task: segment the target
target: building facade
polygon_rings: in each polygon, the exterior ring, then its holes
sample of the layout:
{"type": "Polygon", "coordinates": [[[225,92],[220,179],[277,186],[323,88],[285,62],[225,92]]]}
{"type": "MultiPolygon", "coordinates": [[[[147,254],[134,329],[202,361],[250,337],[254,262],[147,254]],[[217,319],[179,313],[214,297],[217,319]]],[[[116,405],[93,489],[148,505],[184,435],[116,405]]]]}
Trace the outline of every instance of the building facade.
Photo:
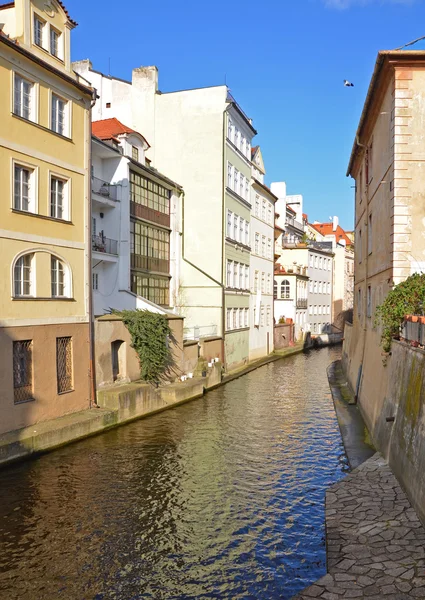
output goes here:
{"type": "Polygon", "coordinates": [[[275,213],[274,206],[277,198],[264,183],[265,168],[260,148],[256,146],[252,150],[251,203],[251,241],[250,322],[249,356],[251,360],[264,356],[273,351],[273,329],[274,325],[273,298],[274,246],[274,225],[275,213]]]}
{"type": "Polygon", "coordinates": [[[92,179],[92,281],[95,315],[103,314],[113,308],[117,309],[148,308],[153,309],[173,307],[178,290],[176,286],[179,276],[181,250],[180,239],[179,206],[182,189],[176,184],[146,163],[145,153],[150,145],[141,134],[123,124],[115,118],[93,122],[92,179]]]}
{"type": "Polygon", "coordinates": [[[70,34],[76,25],[61,2],[16,0],[0,8],[0,21],[4,24],[0,36],[0,108],[1,116],[0,167],[3,201],[0,207],[0,241],[2,289],[0,293],[0,433],[90,407],[92,391],[90,366],[91,352],[90,319],[90,251],[89,242],[90,220],[89,185],[90,141],[90,107],[94,97],[93,90],[72,71],[70,59],[70,34]]]}
{"type": "Polygon", "coordinates": [[[91,82],[101,96],[93,114],[95,119],[117,118],[137,131],[142,131],[151,145],[146,155],[156,167],[184,186],[181,208],[182,230],[182,262],[180,275],[178,300],[174,306],[177,312],[185,317],[185,337],[224,336],[226,364],[229,368],[249,361],[250,251],[250,219],[251,141],[256,133],[250,120],[243,112],[224,86],[161,93],[158,88],[158,72],[156,67],[142,67],[133,71],[131,81],[123,81],[94,71],[89,61],[74,62],[74,68],[91,82]],[[233,272],[228,271],[232,263],[233,272]]]}

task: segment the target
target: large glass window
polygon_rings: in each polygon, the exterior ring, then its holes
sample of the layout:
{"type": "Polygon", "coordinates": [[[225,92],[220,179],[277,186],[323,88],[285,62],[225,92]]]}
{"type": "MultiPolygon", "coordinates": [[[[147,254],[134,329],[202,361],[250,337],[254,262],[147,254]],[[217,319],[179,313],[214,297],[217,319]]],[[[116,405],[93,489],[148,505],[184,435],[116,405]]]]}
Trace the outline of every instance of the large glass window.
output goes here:
{"type": "Polygon", "coordinates": [[[65,276],[65,268],[62,262],[58,258],[51,256],[51,293],[52,297],[63,297],[66,295],[65,276]]]}
{"type": "Polygon", "coordinates": [[[34,43],[42,48],[44,44],[44,34],[45,22],[41,20],[38,16],[34,15],[34,43]]]}
{"type": "Polygon", "coordinates": [[[68,102],[52,93],[51,120],[51,129],[55,132],[59,134],[64,136],[68,134],[67,129],[67,108],[68,102]]]}
{"type": "Polygon", "coordinates": [[[14,80],[14,91],[13,110],[14,114],[29,120],[35,120],[34,99],[34,84],[15,73],[14,80]]]}
{"type": "Polygon", "coordinates": [[[16,261],[14,269],[14,293],[15,297],[28,296],[32,296],[32,266],[33,254],[28,254],[21,257],[16,261]]]}
{"type": "Polygon", "coordinates": [[[169,259],[170,237],[169,231],[157,228],[138,221],[130,221],[130,236],[131,264],[132,268],[136,268],[169,273],[169,259]]]}
{"type": "Polygon", "coordinates": [[[132,202],[152,209],[165,214],[169,215],[170,211],[170,190],[157,183],[150,180],[137,173],[130,171],[130,198],[132,202]]]}
{"type": "Polygon", "coordinates": [[[283,280],[281,283],[281,299],[289,299],[290,297],[290,284],[288,280],[283,280]]]}
{"type": "Polygon", "coordinates": [[[14,198],[13,209],[30,212],[35,212],[34,184],[34,170],[27,167],[15,164],[14,167],[14,198]]]}
{"type": "Polygon", "coordinates": [[[51,178],[50,201],[50,216],[54,218],[61,219],[68,219],[66,201],[66,181],[53,177],[51,178]]]}
{"type": "Polygon", "coordinates": [[[131,276],[131,291],[136,294],[150,301],[163,306],[169,306],[169,280],[168,278],[139,273],[132,271],[131,276]]]}

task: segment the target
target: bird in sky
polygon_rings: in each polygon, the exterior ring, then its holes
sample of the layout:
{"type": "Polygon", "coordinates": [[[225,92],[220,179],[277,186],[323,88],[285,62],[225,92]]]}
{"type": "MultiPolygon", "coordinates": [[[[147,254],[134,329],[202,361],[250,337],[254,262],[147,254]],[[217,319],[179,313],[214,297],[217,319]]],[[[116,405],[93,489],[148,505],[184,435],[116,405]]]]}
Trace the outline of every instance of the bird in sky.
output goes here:
{"type": "Polygon", "coordinates": [[[347,87],[354,87],[354,84],[345,79],[344,82],[344,86],[347,87]]]}

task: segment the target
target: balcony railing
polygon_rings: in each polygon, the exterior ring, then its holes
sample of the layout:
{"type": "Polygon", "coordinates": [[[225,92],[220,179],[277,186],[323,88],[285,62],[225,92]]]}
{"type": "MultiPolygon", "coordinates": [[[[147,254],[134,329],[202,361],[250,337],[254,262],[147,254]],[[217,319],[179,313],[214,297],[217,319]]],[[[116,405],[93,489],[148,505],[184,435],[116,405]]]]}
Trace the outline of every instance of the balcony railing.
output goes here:
{"type": "Polygon", "coordinates": [[[108,238],[103,235],[92,235],[92,247],[93,251],[108,253],[106,254],[118,255],[118,241],[114,240],[108,238]]]}
{"type": "Polygon", "coordinates": [[[296,306],[299,309],[307,309],[308,304],[307,299],[297,299],[296,306]]]}
{"type": "Polygon", "coordinates": [[[108,199],[116,201],[117,199],[117,185],[109,183],[100,179],[96,177],[92,177],[92,192],[98,195],[108,199]]]}

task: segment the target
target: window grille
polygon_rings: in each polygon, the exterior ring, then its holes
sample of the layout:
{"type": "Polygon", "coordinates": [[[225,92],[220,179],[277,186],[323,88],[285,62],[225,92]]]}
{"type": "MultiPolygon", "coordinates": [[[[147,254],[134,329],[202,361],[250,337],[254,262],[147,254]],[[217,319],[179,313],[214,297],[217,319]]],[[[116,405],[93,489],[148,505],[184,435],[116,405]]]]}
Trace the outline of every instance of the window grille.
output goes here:
{"type": "Polygon", "coordinates": [[[59,337],[56,341],[57,380],[58,393],[62,393],[72,391],[73,387],[72,358],[72,337],[59,337]]]}
{"type": "Polygon", "coordinates": [[[32,340],[26,340],[13,342],[13,366],[14,388],[14,402],[17,403],[28,401],[33,399],[32,368],[32,340]]]}

